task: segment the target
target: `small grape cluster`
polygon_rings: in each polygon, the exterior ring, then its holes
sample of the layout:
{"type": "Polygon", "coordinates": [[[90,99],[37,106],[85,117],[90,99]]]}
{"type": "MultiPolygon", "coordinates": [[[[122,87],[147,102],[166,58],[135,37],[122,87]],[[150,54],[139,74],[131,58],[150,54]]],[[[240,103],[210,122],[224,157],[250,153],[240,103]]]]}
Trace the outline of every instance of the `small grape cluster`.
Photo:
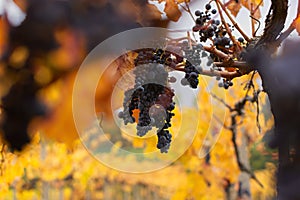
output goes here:
{"type": "Polygon", "coordinates": [[[165,65],[168,61],[170,54],[160,49],[155,50],[151,49],[140,51],[135,61],[136,68],[132,71],[135,77],[135,83],[134,87],[126,91],[123,103],[123,110],[118,114],[119,118],[123,119],[125,125],[129,123],[137,122],[137,135],[141,137],[143,136],[154,127],[158,128],[157,135],[158,139],[157,148],[160,149],[161,153],[167,153],[169,149],[172,137],[170,133],[167,129],[171,126],[171,118],[175,115],[171,112],[175,107],[175,103],[173,102],[174,92],[168,86],[169,77],[165,65]],[[135,109],[139,111],[138,119],[134,119],[133,113],[135,109]]]}
{"type": "MultiPolygon", "coordinates": [[[[199,10],[196,11],[195,14],[198,18],[196,20],[196,24],[193,28],[194,33],[195,32],[199,32],[200,38],[200,42],[205,42],[209,39],[211,39],[216,47],[218,49],[223,51],[224,50],[228,50],[233,46],[232,42],[230,38],[226,36],[227,32],[225,26],[221,24],[220,20],[213,19],[212,20],[211,15],[217,13],[216,9],[212,9],[210,4],[206,4],[205,8],[206,10],[204,13],[199,10]]],[[[234,26],[229,24],[227,24],[229,28],[233,31],[234,30],[234,26]]],[[[243,44],[243,38],[239,38],[239,42],[243,44]]]]}
{"type": "Polygon", "coordinates": [[[199,81],[198,82],[198,77],[202,70],[201,66],[200,66],[202,62],[201,59],[202,58],[207,56],[207,53],[203,50],[203,46],[200,44],[198,44],[191,47],[193,48],[191,48],[187,45],[183,45],[182,48],[182,52],[183,50],[186,59],[184,64],[184,68],[185,76],[181,81],[181,84],[185,86],[188,85],[192,88],[195,89],[197,88],[199,81]]]}
{"type": "Polygon", "coordinates": [[[165,64],[167,65],[170,64],[172,60],[170,56],[171,56],[171,53],[162,49],[156,49],[151,48],[147,49],[142,49],[142,51],[139,51],[138,54],[137,58],[135,60],[135,66],[152,63],[165,64]]]}
{"type": "Polygon", "coordinates": [[[187,61],[186,63],[185,61],[185,65],[184,69],[185,73],[185,77],[181,80],[181,84],[185,86],[185,85],[189,85],[191,88],[196,89],[199,83],[198,77],[200,72],[196,69],[196,67],[191,64],[191,63],[187,61]]]}
{"type": "Polygon", "coordinates": [[[190,62],[197,67],[197,69],[201,71],[202,70],[200,66],[201,64],[201,57],[203,57],[207,56],[206,52],[203,50],[203,46],[201,44],[197,44],[197,45],[192,46],[192,48],[191,48],[187,46],[183,46],[182,49],[184,53],[186,59],[190,62]]]}
{"type": "Polygon", "coordinates": [[[211,19],[211,16],[217,13],[217,11],[216,9],[212,9],[210,4],[206,4],[205,9],[206,7],[206,11],[204,12],[202,12],[199,10],[196,11],[195,14],[197,17],[196,21],[196,25],[193,27],[193,31],[195,32],[199,32],[201,42],[206,42],[208,38],[210,38],[214,36],[217,29],[217,26],[220,25],[220,21],[218,20],[211,19]]]}
{"type": "Polygon", "coordinates": [[[227,79],[222,79],[221,83],[220,81],[218,85],[220,87],[224,87],[224,89],[228,89],[229,87],[233,86],[233,82],[231,80],[227,79]]]}

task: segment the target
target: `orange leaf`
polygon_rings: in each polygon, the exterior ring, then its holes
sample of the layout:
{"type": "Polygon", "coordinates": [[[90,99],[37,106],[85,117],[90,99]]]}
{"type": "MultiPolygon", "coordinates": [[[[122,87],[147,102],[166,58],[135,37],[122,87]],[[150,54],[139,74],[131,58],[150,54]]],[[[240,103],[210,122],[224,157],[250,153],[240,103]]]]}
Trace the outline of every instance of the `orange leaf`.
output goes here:
{"type": "Polygon", "coordinates": [[[7,44],[9,28],[7,21],[4,17],[0,17],[0,57],[3,54],[7,46],[7,44]]]}
{"type": "Polygon", "coordinates": [[[187,3],[191,1],[189,0],[176,0],[177,3],[182,3],[187,2],[187,3]]]}
{"type": "Polygon", "coordinates": [[[236,69],[232,67],[229,67],[225,69],[227,70],[225,71],[232,72],[236,71],[236,69]]]}
{"type": "MultiPolygon", "coordinates": [[[[253,10],[254,10],[259,6],[257,5],[262,6],[263,4],[262,0],[240,0],[237,4],[236,1],[231,1],[227,4],[227,8],[229,9],[233,16],[234,15],[236,17],[242,6],[251,11],[251,5],[253,10]]],[[[261,17],[260,9],[258,8],[254,14],[254,16],[253,17],[257,18],[255,19],[260,19],[261,17]]]]}
{"type": "Polygon", "coordinates": [[[241,8],[241,5],[240,4],[235,2],[236,1],[232,1],[227,5],[227,9],[229,9],[229,11],[230,11],[232,15],[236,17],[241,8]]]}
{"type": "Polygon", "coordinates": [[[157,6],[156,6],[152,4],[147,4],[145,9],[149,12],[147,13],[144,13],[144,15],[147,14],[145,15],[149,17],[147,18],[154,19],[161,19],[161,17],[162,13],[158,10],[157,6]]]}
{"type": "MultiPolygon", "coordinates": [[[[260,3],[261,0],[251,0],[253,1],[245,0],[241,0],[241,4],[247,9],[250,11],[251,11],[251,3],[252,5],[252,9],[256,9],[257,7],[260,3]]],[[[260,19],[261,17],[260,9],[257,9],[258,10],[254,13],[253,17],[257,19],[260,19]]]]}
{"type": "Polygon", "coordinates": [[[297,18],[294,23],[295,23],[295,27],[299,35],[300,35],[300,13],[297,18]]]}
{"type": "Polygon", "coordinates": [[[177,21],[178,21],[181,16],[181,11],[179,9],[177,4],[176,4],[175,0],[166,0],[166,2],[165,6],[164,11],[169,19],[176,22],[177,21]]]}
{"type": "Polygon", "coordinates": [[[138,109],[134,109],[133,112],[133,116],[135,119],[136,123],[138,123],[139,116],[140,110],[138,109]]]}

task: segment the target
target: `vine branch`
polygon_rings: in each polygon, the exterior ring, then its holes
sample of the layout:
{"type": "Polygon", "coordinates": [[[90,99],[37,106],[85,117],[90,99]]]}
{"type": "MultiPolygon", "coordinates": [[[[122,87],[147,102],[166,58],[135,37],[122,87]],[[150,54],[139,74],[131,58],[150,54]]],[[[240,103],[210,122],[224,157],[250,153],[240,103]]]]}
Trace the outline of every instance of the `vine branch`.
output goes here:
{"type": "MultiPolygon", "coordinates": [[[[231,122],[230,126],[225,126],[223,127],[231,131],[232,135],[232,142],[233,144],[238,165],[241,171],[245,172],[263,188],[263,185],[258,179],[253,172],[244,165],[241,161],[239,150],[236,140],[237,134],[237,126],[239,125],[237,122],[237,117],[243,115],[243,111],[245,106],[247,102],[256,102],[258,107],[258,95],[261,91],[254,91],[254,93],[253,97],[248,97],[248,93],[253,84],[251,84],[252,81],[255,73],[253,71],[253,73],[248,84],[248,88],[246,92],[246,94],[244,98],[236,103],[233,107],[229,105],[222,99],[213,94],[211,94],[213,98],[214,98],[222,103],[231,113],[231,122]]],[[[259,114],[260,113],[256,114],[259,115],[259,114]]]]}

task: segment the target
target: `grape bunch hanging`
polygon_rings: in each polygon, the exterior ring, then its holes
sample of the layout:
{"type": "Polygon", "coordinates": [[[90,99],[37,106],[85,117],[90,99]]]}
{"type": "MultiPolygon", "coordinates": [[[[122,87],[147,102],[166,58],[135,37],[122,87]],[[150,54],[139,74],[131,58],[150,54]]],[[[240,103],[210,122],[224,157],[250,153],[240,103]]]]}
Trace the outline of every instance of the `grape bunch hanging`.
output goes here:
{"type": "Polygon", "coordinates": [[[171,125],[171,119],[174,115],[173,111],[175,107],[175,102],[173,101],[174,93],[168,84],[169,77],[168,76],[168,72],[164,64],[168,62],[171,55],[158,48],[154,53],[152,49],[141,51],[135,61],[136,66],[133,72],[135,79],[135,83],[134,87],[126,91],[123,103],[124,110],[119,113],[119,117],[123,119],[125,124],[137,122],[137,135],[141,137],[143,136],[154,127],[158,128],[157,135],[158,138],[157,147],[163,153],[167,153],[169,149],[172,137],[168,129],[171,125]],[[133,115],[133,112],[137,109],[139,112],[137,120],[133,115]]]}
{"type": "MultiPolygon", "coordinates": [[[[158,137],[157,148],[163,153],[167,153],[170,147],[172,136],[168,129],[171,127],[171,120],[174,115],[173,111],[175,107],[175,103],[173,99],[174,95],[174,90],[170,88],[170,83],[173,83],[177,81],[175,77],[169,76],[169,72],[173,70],[178,70],[184,72],[185,74],[181,81],[181,84],[196,89],[199,83],[198,77],[202,70],[201,65],[201,58],[209,56],[203,49],[202,45],[189,46],[187,41],[186,41],[179,45],[170,44],[164,49],[152,49],[152,48],[136,50],[138,55],[134,61],[135,69],[134,67],[133,74],[136,80],[133,87],[124,92],[123,109],[117,116],[123,120],[125,125],[129,123],[136,123],[137,135],[141,137],[145,135],[153,128],[157,128],[157,139],[158,137]],[[138,112],[138,116],[133,113],[138,112]]],[[[212,64],[211,59],[208,59],[208,64],[212,64]]]]}

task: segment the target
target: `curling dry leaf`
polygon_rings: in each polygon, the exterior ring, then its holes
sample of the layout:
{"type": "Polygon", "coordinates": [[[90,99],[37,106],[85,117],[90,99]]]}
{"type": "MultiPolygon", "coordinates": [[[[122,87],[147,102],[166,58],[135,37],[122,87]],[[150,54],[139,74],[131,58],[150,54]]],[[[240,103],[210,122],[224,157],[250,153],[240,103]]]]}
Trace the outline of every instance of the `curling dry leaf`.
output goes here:
{"type": "Polygon", "coordinates": [[[176,0],[166,0],[166,2],[165,6],[164,11],[169,19],[176,22],[177,21],[178,21],[181,16],[181,11],[179,9],[178,4],[174,1],[176,0]]]}

